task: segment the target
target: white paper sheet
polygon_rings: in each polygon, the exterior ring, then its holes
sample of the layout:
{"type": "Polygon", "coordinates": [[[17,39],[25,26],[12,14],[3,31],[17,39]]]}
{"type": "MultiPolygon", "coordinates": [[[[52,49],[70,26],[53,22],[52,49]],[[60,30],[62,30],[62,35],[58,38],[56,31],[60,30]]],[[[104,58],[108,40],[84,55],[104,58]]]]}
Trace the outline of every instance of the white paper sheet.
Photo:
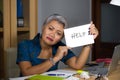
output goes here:
{"type": "Polygon", "coordinates": [[[84,25],[78,26],[66,29],[64,29],[64,33],[65,37],[66,45],[70,47],[76,47],[85,45],[89,44],[93,44],[94,42],[94,40],[93,35],[89,35],[89,30],[90,24],[86,24],[84,25]]]}
{"type": "MultiPolygon", "coordinates": [[[[64,77],[65,78],[69,76],[73,76],[71,75],[78,73],[76,71],[66,70],[61,69],[60,71],[60,69],[58,70],[52,71],[43,73],[42,75],[54,74],[65,74],[63,75],[58,75],[59,77],[64,77]]],[[[57,76],[57,75],[56,75],[56,76],[57,76]]]]}

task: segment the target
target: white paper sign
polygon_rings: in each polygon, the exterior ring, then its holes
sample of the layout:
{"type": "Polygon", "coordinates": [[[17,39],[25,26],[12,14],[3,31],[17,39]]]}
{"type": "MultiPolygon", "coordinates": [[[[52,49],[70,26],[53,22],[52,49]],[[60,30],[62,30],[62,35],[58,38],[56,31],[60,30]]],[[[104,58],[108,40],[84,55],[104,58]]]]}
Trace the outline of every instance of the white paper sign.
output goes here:
{"type": "Polygon", "coordinates": [[[94,40],[93,35],[89,35],[89,30],[90,24],[86,24],[84,25],[78,26],[66,29],[64,29],[64,33],[65,37],[66,45],[70,47],[76,47],[85,45],[89,44],[93,44],[94,42],[94,40]]]}

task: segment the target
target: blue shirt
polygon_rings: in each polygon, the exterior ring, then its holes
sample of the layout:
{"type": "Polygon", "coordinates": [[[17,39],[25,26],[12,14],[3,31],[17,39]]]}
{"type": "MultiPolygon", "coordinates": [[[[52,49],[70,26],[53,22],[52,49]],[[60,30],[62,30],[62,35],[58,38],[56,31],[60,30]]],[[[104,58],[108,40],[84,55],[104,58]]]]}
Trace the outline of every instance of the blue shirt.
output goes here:
{"type": "MultiPolygon", "coordinates": [[[[35,37],[34,39],[30,40],[24,40],[18,44],[18,49],[17,58],[16,62],[17,64],[22,61],[30,61],[32,65],[32,66],[40,64],[46,60],[47,59],[43,59],[37,58],[41,51],[40,39],[41,39],[40,33],[38,33],[35,37]]],[[[53,45],[52,50],[52,54],[54,57],[56,53],[59,46],[65,46],[65,44],[60,41],[61,42],[56,43],[58,44],[53,45]]],[[[76,55],[70,50],[68,50],[68,54],[61,59],[62,62],[64,63],[69,59],[74,56],[76,55]]],[[[55,65],[51,67],[48,71],[54,70],[58,69],[58,66],[59,60],[55,65]]]]}

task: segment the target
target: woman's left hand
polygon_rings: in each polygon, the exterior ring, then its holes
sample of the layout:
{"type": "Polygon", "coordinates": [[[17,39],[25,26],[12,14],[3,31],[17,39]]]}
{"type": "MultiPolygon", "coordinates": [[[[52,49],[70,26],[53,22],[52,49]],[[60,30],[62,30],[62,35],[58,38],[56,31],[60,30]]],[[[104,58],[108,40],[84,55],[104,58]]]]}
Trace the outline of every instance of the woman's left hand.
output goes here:
{"type": "Polygon", "coordinates": [[[89,34],[94,36],[94,40],[98,35],[99,34],[98,30],[93,23],[94,22],[89,23],[91,24],[89,30],[90,30],[89,34]]]}

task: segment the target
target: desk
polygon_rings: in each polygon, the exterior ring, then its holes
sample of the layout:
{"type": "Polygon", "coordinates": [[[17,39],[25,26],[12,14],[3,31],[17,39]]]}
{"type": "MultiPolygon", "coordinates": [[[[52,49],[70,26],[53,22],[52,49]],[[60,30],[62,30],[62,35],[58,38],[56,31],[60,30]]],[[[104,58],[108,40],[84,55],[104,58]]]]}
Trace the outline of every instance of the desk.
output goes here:
{"type": "MultiPolygon", "coordinates": [[[[108,76],[108,80],[120,80],[120,63],[117,67],[117,69],[108,76]]],[[[95,80],[95,77],[93,76],[92,75],[90,79],[87,80],[95,80]]],[[[66,68],[64,69],[68,70],[72,70],[74,69],[66,68]]],[[[83,80],[85,79],[81,79],[79,80],[83,80]]]]}
{"type": "MultiPolygon", "coordinates": [[[[120,64],[117,69],[108,76],[108,79],[111,80],[120,80],[120,64]]],[[[25,76],[27,77],[23,77],[13,78],[8,79],[10,80],[23,80],[29,77],[32,77],[30,76],[25,76]]],[[[73,71],[71,70],[75,71],[74,70],[70,68],[66,68],[62,70],[68,70],[73,71]]],[[[87,80],[95,80],[95,77],[93,76],[91,76],[90,79],[87,80]]],[[[83,80],[85,79],[81,79],[79,80],[83,80]]],[[[77,76],[77,75],[76,74],[76,76],[77,76]]]]}
{"type": "Polygon", "coordinates": [[[120,64],[119,64],[116,70],[109,75],[108,78],[110,80],[120,80],[120,64]]]}
{"type": "MultiPolygon", "coordinates": [[[[76,74],[76,71],[75,70],[70,68],[65,68],[67,69],[60,69],[56,71],[52,71],[44,73],[41,75],[45,74],[43,75],[50,74],[54,74],[52,73],[57,74],[65,74],[64,78],[69,77],[67,76],[71,75],[76,74]],[[71,73],[72,73],[73,74],[71,74],[71,73]]],[[[24,80],[29,78],[30,77],[35,76],[33,74],[32,76],[28,76],[15,78],[11,78],[8,80],[24,80]]],[[[95,80],[95,77],[93,76],[91,76],[89,80],[95,80]]],[[[79,75],[74,75],[74,77],[76,77],[81,76],[79,75]]],[[[79,77],[81,79],[79,80],[84,80],[86,79],[82,79],[79,77]]],[[[36,79],[38,77],[40,76],[36,76],[36,79]]],[[[65,79],[64,79],[62,80],[67,80],[65,79]]],[[[43,80],[44,80],[44,79],[43,78],[43,80]]],[[[46,80],[46,79],[45,78],[45,80],[46,80]]],[[[34,78],[35,78],[35,77],[34,77],[34,78]]]]}
{"type": "Polygon", "coordinates": [[[112,74],[109,76],[108,77],[109,80],[120,80],[120,70],[116,71],[112,74]]]}

